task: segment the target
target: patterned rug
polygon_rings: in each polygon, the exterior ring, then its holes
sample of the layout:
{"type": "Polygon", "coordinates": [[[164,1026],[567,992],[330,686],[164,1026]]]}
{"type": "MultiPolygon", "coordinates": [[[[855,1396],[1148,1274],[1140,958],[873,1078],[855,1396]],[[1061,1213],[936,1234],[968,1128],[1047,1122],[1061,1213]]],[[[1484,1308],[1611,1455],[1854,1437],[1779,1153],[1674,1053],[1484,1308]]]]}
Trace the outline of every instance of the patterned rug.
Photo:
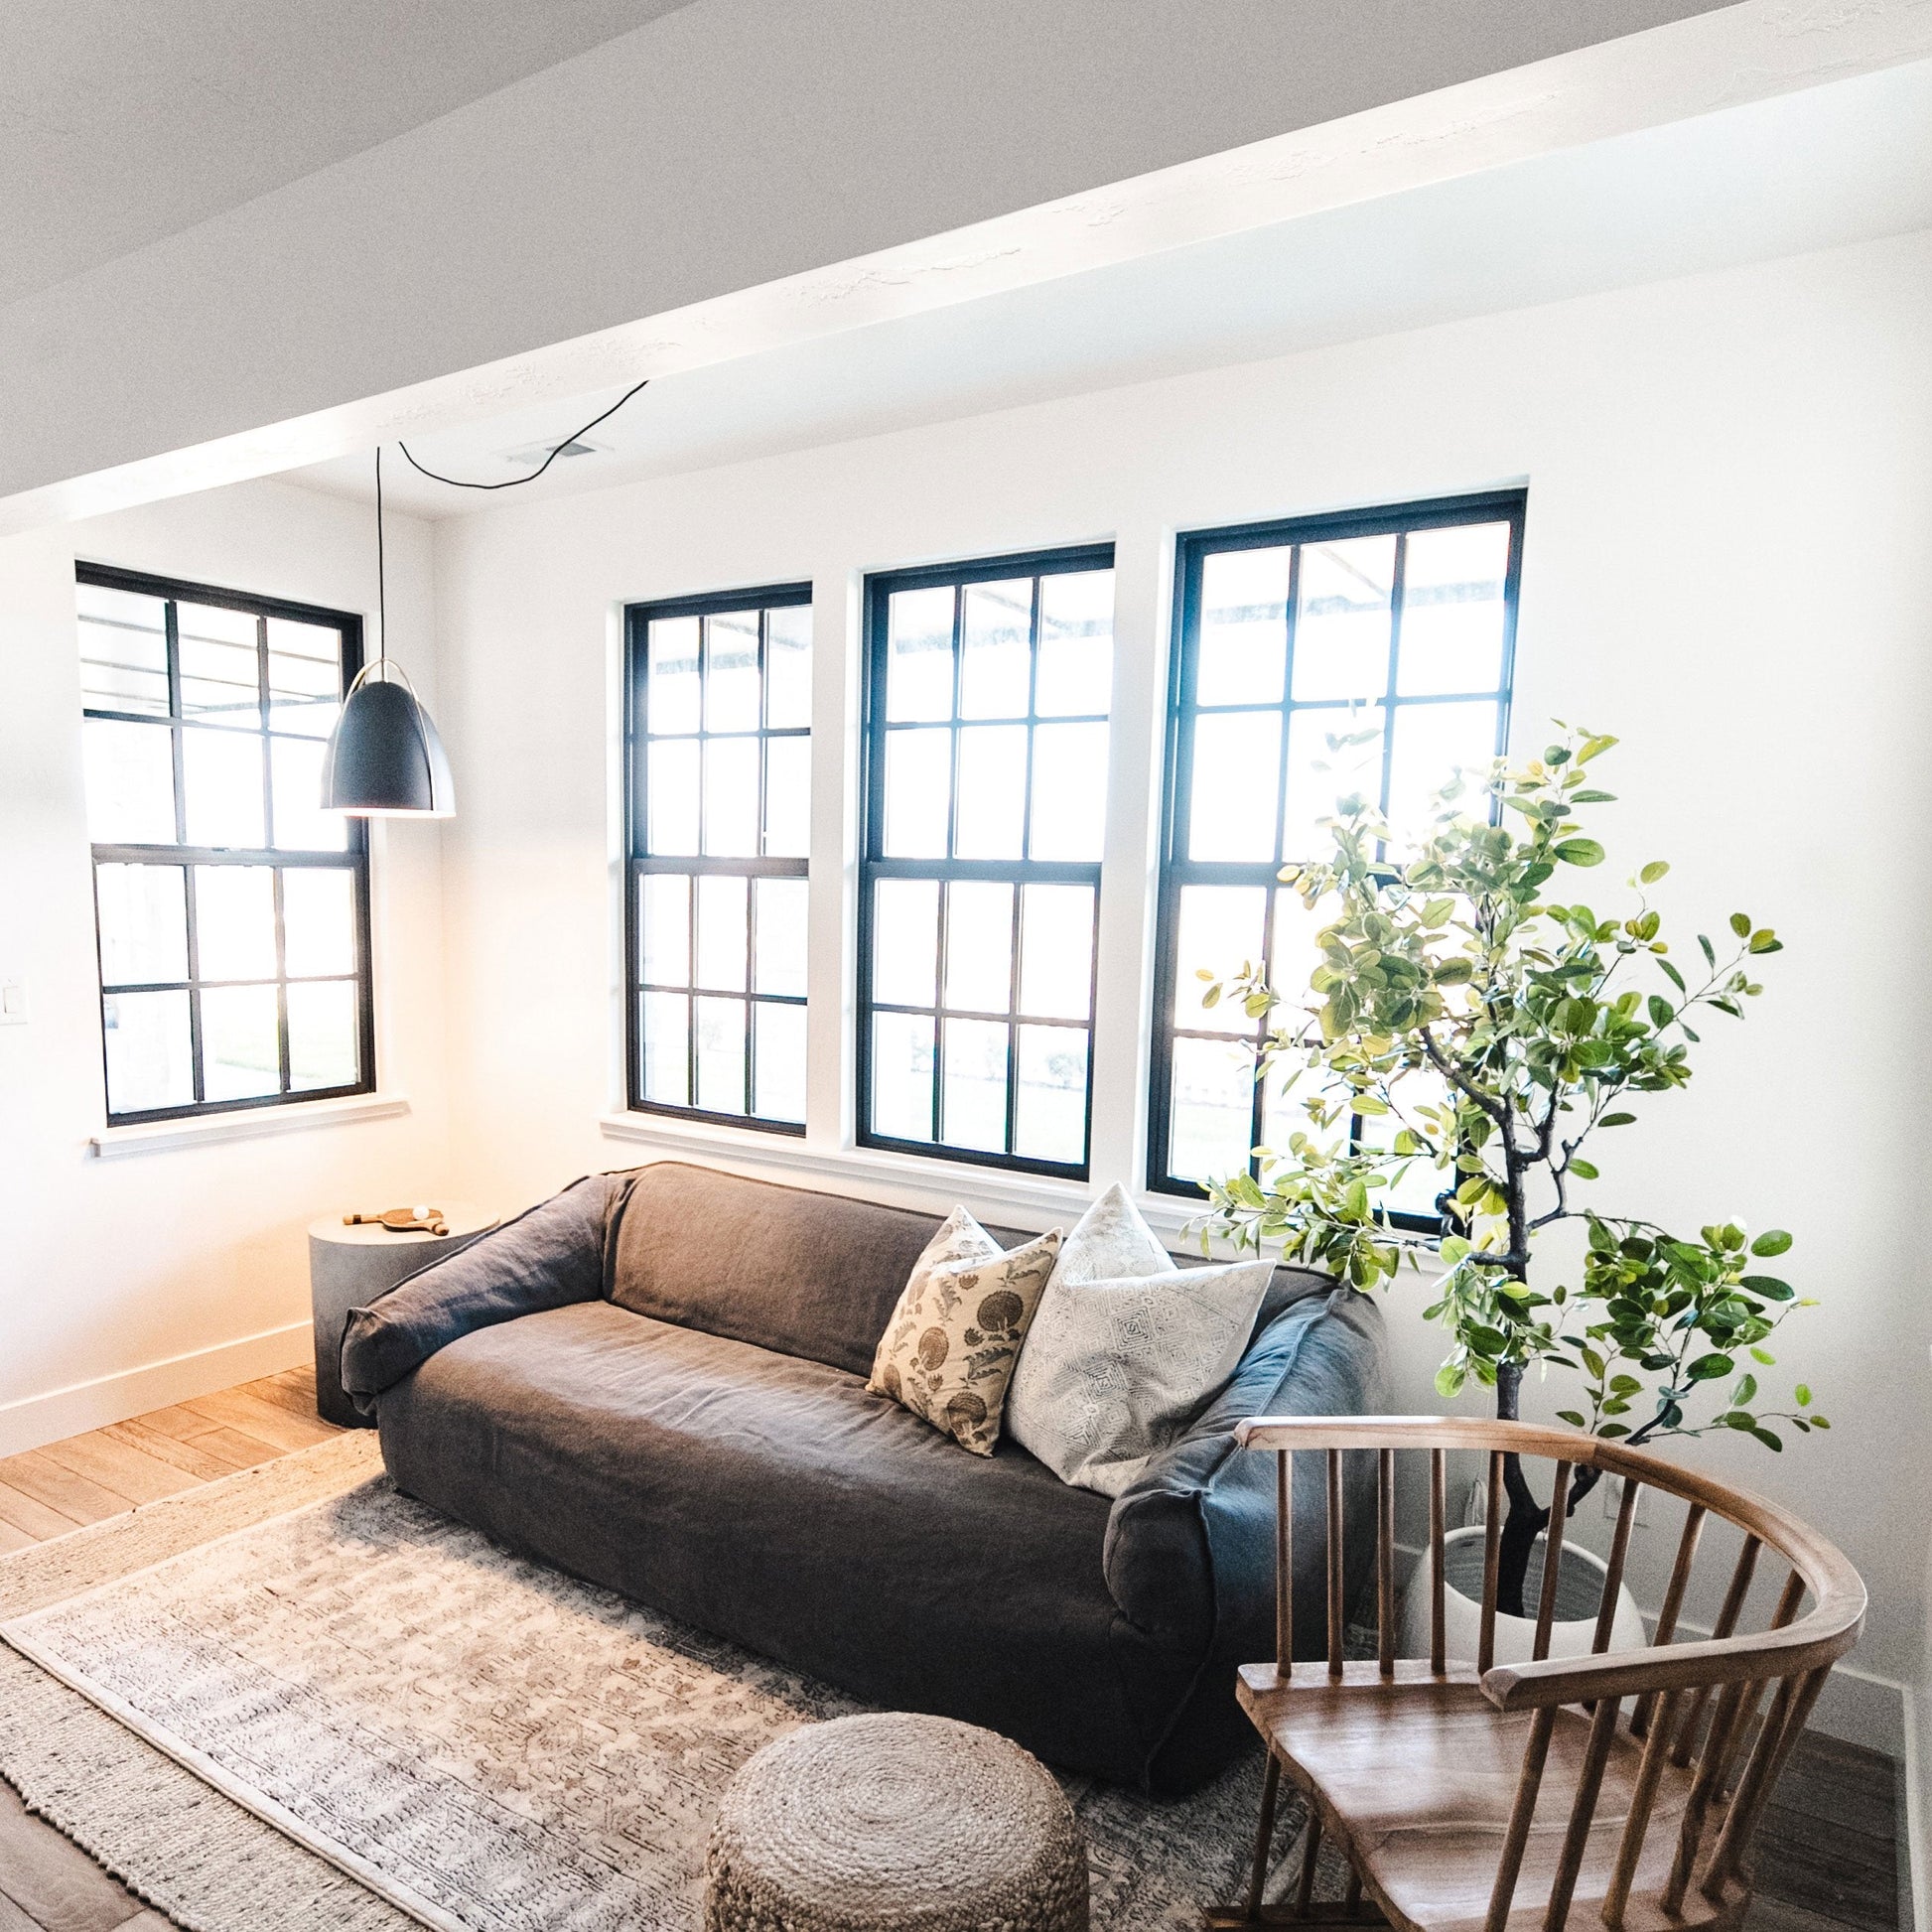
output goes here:
{"type": "MultiPolygon", "coordinates": [[[[314,1451],[318,1496],[254,1522],[261,1501],[212,1498],[207,1539],[181,1544],[191,1519],[92,1559],[24,1591],[0,1565],[0,1635],[40,1671],[67,1748],[50,1751],[43,1724],[0,1715],[0,1768],[27,1798],[182,1924],[213,1932],[255,1932],[270,1921],[223,1891],[222,1860],[208,1860],[208,1884],[182,1887],[162,1846],[129,1847],[142,1828],[72,1815],[73,1746],[94,1757],[130,1801],[143,1776],[114,1745],[115,1735],[179,1780],[184,1766],[221,1813],[199,1820],[232,1839],[232,1805],[277,1829],[285,1857],[327,1862],[311,1913],[273,1921],[374,1932],[402,1914],[449,1932],[604,1932],[696,1927],[703,1847],[725,1782],[760,1744],[796,1726],[859,1708],[844,1695],[612,1594],[511,1555],[371,1477],[369,1451],[331,1443],[314,1451]],[[69,1771],[69,1799],[43,1789],[49,1755],[69,1771]],[[73,1724],[76,1692],[93,1726],[73,1724]]],[[[1098,1932],[1176,1932],[1196,1924],[1199,1904],[1236,1895],[1255,1817],[1258,1758],[1183,1801],[1158,1802],[1086,1778],[1062,1778],[1088,1841],[1098,1932]]],[[[1301,1821],[1291,1814],[1277,1840],[1286,1864],[1301,1821]]],[[[151,1781],[178,1813],[184,1794],[164,1776],[151,1781]]]]}

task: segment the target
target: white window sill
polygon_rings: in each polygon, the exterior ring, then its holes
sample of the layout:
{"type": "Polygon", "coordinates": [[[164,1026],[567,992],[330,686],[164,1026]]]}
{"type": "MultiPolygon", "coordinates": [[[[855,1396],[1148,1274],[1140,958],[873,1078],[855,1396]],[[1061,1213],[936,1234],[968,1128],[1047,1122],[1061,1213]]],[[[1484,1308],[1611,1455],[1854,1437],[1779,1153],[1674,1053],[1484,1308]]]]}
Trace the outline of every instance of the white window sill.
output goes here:
{"type": "MultiPolygon", "coordinates": [[[[925,1159],[860,1147],[825,1150],[796,1137],[626,1110],[601,1116],[600,1129],[607,1138],[656,1147],[674,1155],[688,1155],[832,1181],[859,1193],[876,1187],[921,1197],[942,1210],[962,1200],[980,1214],[1011,1214],[1024,1224],[1071,1226],[1102,1187],[1102,1183],[1073,1181],[935,1158],[925,1159]]],[[[1162,1194],[1136,1193],[1137,1203],[1151,1226],[1166,1239],[1174,1240],[1203,1212],[1203,1204],[1162,1194]]]]}
{"type": "Polygon", "coordinates": [[[295,1103],[105,1129],[91,1137],[89,1144],[94,1159],[114,1159],[176,1149],[266,1137],[401,1115],[411,1110],[407,1096],[397,1092],[295,1103]]]}

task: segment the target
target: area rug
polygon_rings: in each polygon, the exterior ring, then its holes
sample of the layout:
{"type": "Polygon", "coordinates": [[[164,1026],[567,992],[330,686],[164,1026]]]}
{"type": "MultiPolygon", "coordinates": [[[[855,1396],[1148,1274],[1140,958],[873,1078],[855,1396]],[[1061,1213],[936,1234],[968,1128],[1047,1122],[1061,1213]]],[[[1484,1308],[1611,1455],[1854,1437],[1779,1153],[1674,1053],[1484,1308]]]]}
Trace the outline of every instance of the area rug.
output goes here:
{"type": "MultiPolygon", "coordinates": [[[[0,1769],[26,1797],[181,1924],[215,1932],[306,1925],[379,1932],[414,1921],[454,1932],[610,1932],[696,1927],[704,1844],[725,1783],[759,1745],[796,1726],[860,1708],[844,1695],[619,1597],[515,1557],[394,1490],[361,1436],[309,1450],[279,1497],[217,1485],[174,1504],[213,1498],[201,1523],[138,1511],[116,1550],[75,1548],[25,1585],[0,1565],[0,1626],[23,1697],[0,1721],[0,1769]],[[303,1916],[236,1904],[225,1863],[241,1849],[304,1897],[303,1916]],[[119,1802],[75,1814],[93,1767],[115,1788],[119,1802]],[[165,1825],[126,1819],[140,1785],[158,1788],[165,1825]],[[181,1883],[178,1860],[203,1842],[209,1882],[181,1883]]],[[[1081,1777],[1062,1778],[1088,1840],[1098,1932],[1166,1932],[1195,1925],[1199,1903],[1236,1894],[1253,1826],[1259,1765],[1245,1761],[1195,1796],[1162,1803],[1081,1777]]],[[[1276,1840],[1292,1847],[1298,1818],[1276,1840]]]]}

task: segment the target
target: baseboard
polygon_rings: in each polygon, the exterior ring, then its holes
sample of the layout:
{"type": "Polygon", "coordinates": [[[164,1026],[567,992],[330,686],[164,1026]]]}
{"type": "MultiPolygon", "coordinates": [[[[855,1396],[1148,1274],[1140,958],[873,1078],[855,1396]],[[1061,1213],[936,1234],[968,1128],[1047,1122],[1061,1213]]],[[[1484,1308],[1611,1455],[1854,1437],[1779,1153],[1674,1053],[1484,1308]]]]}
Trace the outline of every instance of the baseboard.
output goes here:
{"type": "Polygon", "coordinates": [[[304,1320],[0,1406],[0,1455],[12,1454],[308,1362],[313,1352],[311,1323],[304,1320]]]}
{"type": "Polygon", "coordinates": [[[1903,1756],[1904,1822],[1902,1853],[1906,1910],[1901,1912],[1901,1924],[1911,1932],[1932,1932],[1932,1898],[1928,1898],[1926,1806],[1932,1799],[1924,1784],[1923,1742],[1919,1728],[1919,1689],[1909,1684],[1901,1688],[1906,1739],[1903,1756]]]}

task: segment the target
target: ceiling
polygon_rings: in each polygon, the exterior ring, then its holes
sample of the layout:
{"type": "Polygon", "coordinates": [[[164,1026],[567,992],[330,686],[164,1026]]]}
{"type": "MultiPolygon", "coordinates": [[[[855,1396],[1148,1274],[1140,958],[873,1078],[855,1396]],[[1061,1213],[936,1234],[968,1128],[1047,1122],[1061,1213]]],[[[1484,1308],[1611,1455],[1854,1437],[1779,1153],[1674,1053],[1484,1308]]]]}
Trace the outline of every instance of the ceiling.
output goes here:
{"type": "MultiPolygon", "coordinates": [[[[391,446],[383,471],[388,503],[433,518],[685,471],[1191,369],[1244,360],[1932,226],[1932,63],[1921,62],[1558,152],[1480,173],[663,377],[589,434],[597,453],[558,461],[542,480],[506,495],[453,488],[414,474],[391,446]]],[[[497,483],[534,467],[528,451],[557,443],[623,393],[613,388],[437,432],[410,447],[433,470],[497,483]]],[[[291,482],[366,498],[373,466],[367,454],[288,472],[291,482]]]]}
{"type": "Polygon", "coordinates": [[[685,0],[3,0],[0,20],[0,305],[68,279],[393,137],[687,4],[685,0]]]}

